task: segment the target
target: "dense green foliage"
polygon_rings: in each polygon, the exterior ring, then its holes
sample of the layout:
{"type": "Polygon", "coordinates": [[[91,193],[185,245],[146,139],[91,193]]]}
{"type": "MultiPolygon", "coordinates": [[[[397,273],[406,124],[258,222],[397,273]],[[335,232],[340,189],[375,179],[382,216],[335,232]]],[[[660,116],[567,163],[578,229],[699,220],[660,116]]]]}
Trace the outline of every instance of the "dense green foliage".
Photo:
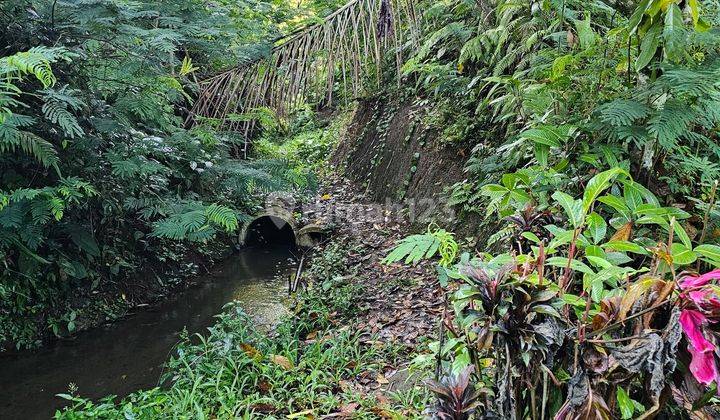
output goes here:
{"type": "MultiPolygon", "coordinates": [[[[432,386],[438,394],[437,415],[458,418],[463,410],[509,418],[606,419],[656,415],[658,410],[692,410],[715,404],[714,388],[687,390],[682,382],[709,385],[717,381],[713,306],[698,297],[715,300],[716,270],[694,283],[695,275],[681,274],[718,268],[716,192],[720,157],[718,146],[720,53],[719,12],[716,2],[646,0],[638,2],[520,1],[475,2],[452,0],[434,3],[424,14],[430,25],[422,47],[404,66],[404,75],[422,96],[416,100],[433,108],[428,121],[442,130],[444,142],[473,150],[467,165],[469,180],[454,186],[453,201],[467,211],[484,213],[493,229],[487,243],[498,251],[464,254],[457,265],[439,264],[440,282],[448,289],[453,315],[444,321],[453,327],[447,337],[430,347],[436,355],[421,362],[443,361],[451,380],[432,386]],[[708,337],[708,353],[701,352],[698,342],[708,337]],[[701,292],[691,290],[689,284],[700,284],[701,292]],[[672,401],[661,398],[672,390],[672,401]],[[692,315],[703,321],[688,323],[692,315]]],[[[394,262],[407,255],[406,263],[433,256],[433,235],[414,235],[397,245],[385,261],[394,262]]],[[[716,416],[713,407],[701,415],[716,416]]]]}
{"type": "Polygon", "coordinates": [[[558,1],[530,2],[489,2],[480,7],[470,1],[437,2],[425,15],[432,24],[422,49],[404,65],[404,74],[425,97],[417,100],[435,108],[431,120],[443,130],[443,139],[473,149],[467,166],[472,178],[456,188],[455,200],[471,209],[482,202],[479,188],[515,168],[540,167],[551,169],[556,186],[572,184],[575,176],[614,166],[624,167],[649,188],[671,192],[676,200],[683,200],[685,195],[697,195],[717,177],[718,152],[715,135],[718,118],[718,30],[708,27],[717,21],[717,6],[710,2],[649,2],[653,6],[634,15],[635,5],[622,3],[558,1]]]}
{"type": "Polygon", "coordinates": [[[253,154],[256,158],[285,160],[319,175],[325,174],[328,169],[327,162],[341,136],[341,131],[347,122],[348,113],[336,116],[331,122],[322,121],[308,108],[294,113],[290,123],[279,121],[270,124],[271,129],[265,129],[261,136],[253,140],[253,154]]]}
{"type": "MultiPolygon", "coordinates": [[[[536,418],[542,413],[562,414],[573,419],[586,410],[594,410],[593,418],[620,418],[619,410],[629,409],[629,414],[660,409],[660,394],[696,372],[691,366],[689,373],[672,378],[678,362],[687,358],[678,354],[681,336],[678,315],[689,304],[682,285],[687,276],[681,274],[701,267],[720,268],[719,246],[699,243],[703,237],[691,239],[683,227],[691,215],[675,207],[663,207],[655,195],[630,178],[623,169],[616,168],[594,175],[579,198],[555,190],[544,212],[523,204],[519,211],[505,203],[499,210],[514,214],[506,218],[510,240],[503,242],[505,253],[463,253],[456,265],[443,260],[438,262],[439,282],[446,288],[452,308],[454,329],[443,346],[432,344],[433,357],[417,359],[419,364],[434,364],[441,359],[451,377],[473,366],[478,387],[499,398],[479,400],[484,412],[507,418],[536,418]],[[611,380],[628,390],[624,403],[611,380]],[[557,387],[548,388],[548,372],[552,373],[557,387]],[[665,345],[653,349],[660,337],[664,337],[665,345]],[[592,398],[581,389],[586,386],[592,391],[592,398]],[[622,358],[632,353],[632,360],[622,358]]],[[[410,241],[415,244],[435,240],[432,234],[407,237],[388,255],[387,262],[392,264],[410,241]]],[[[698,399],[702,394],[678,390],[677,404],[698,399]]],[[[434,257],[430,252],[416,256],[415,261],[434,257]]],[[[532,195],[532,189],[518,191],[532,195]]]]}
{"type": "MultiPolygon", "coordinates": [[[[262,199],[262,193],[275,189],[305,188],[311,183],[306,170],[290,167],[284,159],[235,161],[241,139],[213,131],[213,120],[188,129],[183,123],[193,99],[196,80],[234,63],[250,61],[270,50],[274,38],[309,22],[336,5],[325,2],[310,2],[297,9],[296,4],[280,1],[203,2],[191,0],[170,2],[106,0],[73,2],[7,0],[0,3],[1,46],[0,85],[0,343],[30,346],[52,326],[55,332],[75,329],[79,308],[68,303],[76,297],[81,303],[98,291],[118,297],[129,279],[158,264],[201,259],[217,251],[223,235],[233,232],[262,199]]],[[[161,271],[174,271],[167,264],[161,271]]]]}

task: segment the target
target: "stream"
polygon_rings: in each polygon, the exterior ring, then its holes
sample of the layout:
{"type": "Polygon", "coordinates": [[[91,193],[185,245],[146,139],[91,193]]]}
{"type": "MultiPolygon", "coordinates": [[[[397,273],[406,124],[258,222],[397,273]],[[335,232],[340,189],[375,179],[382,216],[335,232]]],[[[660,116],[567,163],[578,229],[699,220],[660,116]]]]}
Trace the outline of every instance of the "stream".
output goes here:
{"type": "Polygon", "coordinates": [[[295,264],[291,251],[287,246],[278,245],[268,248],[246,248],[235,254],[219,265],[208,275],[197,279],[197,286],[156,307],[142,310],[127,318],[112,324],[79,334],[76,338],[57,342],[38,351],[11,356],[0,356],[0,419],[50,419],[55,411],[65,405],[66,401],[55,396],[59,393],[67,393],[69,384],[74,383],[80,396],[96,399],[112,394],[122,397],[136,390],[157,386],[162,372],[162,365],[171,354],[179,339],[179,333],[185,328],[192,334],[202,332],[213,323],[215,317],[226,303],[236,300],[260,327],[269,327],[286,313],[287,277],[295,264]]]}

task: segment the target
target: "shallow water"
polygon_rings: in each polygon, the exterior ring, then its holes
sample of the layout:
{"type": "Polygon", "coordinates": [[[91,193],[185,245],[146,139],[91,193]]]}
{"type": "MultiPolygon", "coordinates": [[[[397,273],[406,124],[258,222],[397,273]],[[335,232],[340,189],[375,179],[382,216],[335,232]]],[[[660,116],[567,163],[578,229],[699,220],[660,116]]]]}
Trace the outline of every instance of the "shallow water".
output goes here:
{"type": "Polygon", "coordinates": [[[295,264],[290,250],[284,247],[275,247],[267,249],[244,249],[221,264],[209,275],[197,280],[198,285],[155,308],[141,311],[130,317],[110,325],[79,334],[76,339],[60,341],[39,351],[15,356],[0,356],[0,419],[50,419],[56,410],[66,403],[55,394],[66,393],[70,383],[74,383],[81,396],[96,399],[110,394],[124,396],[135,390],[157,386],[162,372],[162,365],[172,352],[182,330],[186,327],[190,334],[205,331],[226,303],[237,299],[248,314],[261,326],[270,326],[286,313],[287,277],[295,264]]]}

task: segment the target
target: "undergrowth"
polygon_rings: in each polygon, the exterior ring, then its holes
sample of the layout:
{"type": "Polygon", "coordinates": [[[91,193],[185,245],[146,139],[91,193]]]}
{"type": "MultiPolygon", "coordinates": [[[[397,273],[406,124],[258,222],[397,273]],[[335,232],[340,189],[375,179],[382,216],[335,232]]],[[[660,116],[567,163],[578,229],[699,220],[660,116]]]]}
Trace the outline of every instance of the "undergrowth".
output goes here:
{"type": "Polygon", "coordinates": [[[318,117],[315,113],[308,109],[304,109],[292,115],[290,124],[280,122],[272,125],[272,129],[266,129],[262,136],[253,142],[254,156],[264,159],[281,159],[306,170],[319,175],[326,174],[329,168],[327,164],[329,157],[339,141],[343,129],[346,125],[351,114],[348,111],[333,117],[329,122],[318,117]]]}

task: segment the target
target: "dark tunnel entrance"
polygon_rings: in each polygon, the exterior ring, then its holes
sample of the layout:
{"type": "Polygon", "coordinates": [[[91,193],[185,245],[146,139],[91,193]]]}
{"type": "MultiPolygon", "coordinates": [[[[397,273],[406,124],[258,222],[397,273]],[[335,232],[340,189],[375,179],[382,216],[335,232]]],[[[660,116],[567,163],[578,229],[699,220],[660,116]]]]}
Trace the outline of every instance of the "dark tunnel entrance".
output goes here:
{"type": "Polygon", "coordinates": [[[250,246],[259,246],[263,247],[278,246],[284,246],[295,247],[296,243],[295,234],[291,225],[286,221],[281,218],[274,216],[262,216],[251,222],[248,227],[245,239],[245,245],[250,246]]]}

